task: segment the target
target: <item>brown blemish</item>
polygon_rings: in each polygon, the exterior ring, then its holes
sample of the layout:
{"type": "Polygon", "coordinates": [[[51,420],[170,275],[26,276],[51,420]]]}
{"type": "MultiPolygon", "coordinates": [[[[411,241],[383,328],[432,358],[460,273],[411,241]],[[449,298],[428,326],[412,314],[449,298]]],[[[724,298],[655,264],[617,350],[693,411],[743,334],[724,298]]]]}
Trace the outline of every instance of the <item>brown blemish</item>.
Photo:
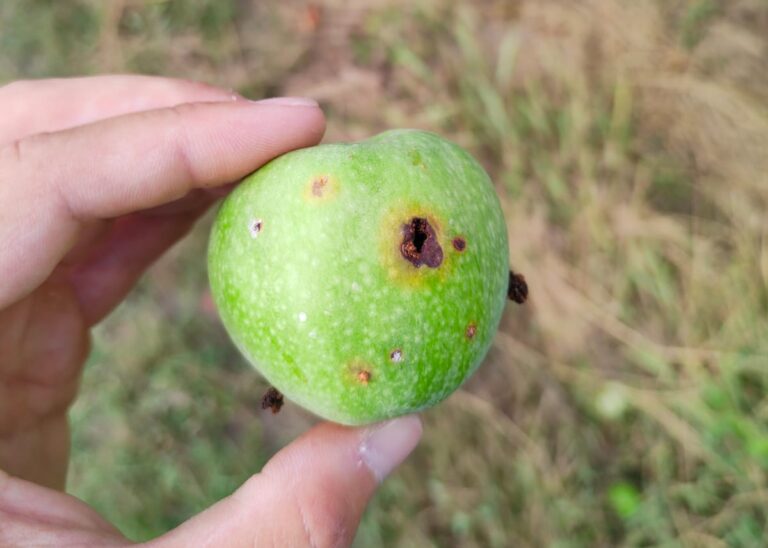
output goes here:
{"type": "Polygon", "coordinates": [[[262,230],[263,226],[263,221],[260,219],[254,219],[249,222],[248,228],[252,238],[256,238],[262,230]]]}
{"type": "Polygon", "coordinates": [[[452,244],[455,250],[459,252],[463,252],[465,250],[466,246],[466,242],[464,238],[460,237],[456,237],[452,240],[452,244]]]}
{"type": "Polygon", "coordinates": [[[261,399],[261,406],[263,410],[270,409],[273,414],[278,414],[284,403],[284,397],[278,390],[273,387],[270,387],[261,399]]]}
{"type": "Polygon", "coordinates": [[[318,197],[322,197],[324,190],[328,183],[329,179],[327,175],[326,175],[315,178],[312,183],[311,190],[313,196],[318,197]]]}
{"type": "MultiPolygon", "coordinates": [[[[376,228],[378,260],[389,281],[398,287],[410,290],[418,290],[435,283],[441,283],[448,280],[465,257],[457,255],[451,246],[451,238],[459,233],[452,233],[447,225],[447,216],[438,205],[419,202],[406,203],[398,202],[384,213],[376,228]],[[438,268],[415,268],[413,263],[403,256],[404,225],[409,224],[413,218],[425,218],[433,229],[443,253],[442,261],[438,268]]],[[[382,357],[386,360],[386,352],[391,349],[384,348],[382,357]]],[[[397,344],[405,341],[393,340],[390,344],[397,344]]]]}
{"type": "Polygon", "coordinates": [[[420,217],[413,217],[408,224],[402,225],[403,240],[400,246],[400,252],[403,257],[417,268],[424,265],[430,268],[436,268],[442,263],[443,257],[443,251],[438,241],[435,231],[426,218],[420,217]]]}
{"type": "Polygon", "coordinates": [[[373,376],[372,372],[374,368],[371,364],[363,360],[356,358],[347,363],[345,375],[353,382],[361,385],[366,386],[371,382],[373,376]]]}
{"type": "Polygon", "coordinates": [[[465,333],[467,339],[473,339],[476,334],[477,330],[477,328],[476,324],[472,323],[470,323],[467,327],[465,333]]]}
{"type": "Polygon", "coordinates": [[[509,299],[519,304],[522,304],[526,302],[529,292],[527,283],[523,275],[510,270],[507,294],[509,299]]]}
{"type": "Polygon", "coordinates": [[[322,203],[328,202],[334,199],[338,193],[339,184],[338,180],[334,175],[326,174],[314,174],[304,186],[302,195],[304,200],[313,204],[318,205],[322,203]]]}
{"type": "Polygon", "coordinates": [[[403,354],[401,349],[400,348],[396,348],[390,352],[390,360],[395,363],[400,363],[403,359],[403,354]]]}

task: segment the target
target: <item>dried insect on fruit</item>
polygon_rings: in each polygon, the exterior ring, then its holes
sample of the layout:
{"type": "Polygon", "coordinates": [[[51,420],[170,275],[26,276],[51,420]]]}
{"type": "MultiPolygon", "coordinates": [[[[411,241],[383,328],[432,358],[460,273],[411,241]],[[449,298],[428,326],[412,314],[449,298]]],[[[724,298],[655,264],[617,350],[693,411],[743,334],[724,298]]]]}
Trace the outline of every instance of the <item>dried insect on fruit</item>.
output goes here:
{"type": "Polygon", "coordinates": [[[270,387],[261,399],[261,407],[263,410],[270,409],[273,414],[277,414],[281,409],[284,403],[284,396],[278,390],[273,387],[270,387]]]}
{"type": "Polygon", "coordinates": [[[510,270],[509,275],[509,280],[507,292],[507,295],[509,299],[519,304],[525,303],[528,297],[529,291],[527,283],[523,275],[510,270]]]}

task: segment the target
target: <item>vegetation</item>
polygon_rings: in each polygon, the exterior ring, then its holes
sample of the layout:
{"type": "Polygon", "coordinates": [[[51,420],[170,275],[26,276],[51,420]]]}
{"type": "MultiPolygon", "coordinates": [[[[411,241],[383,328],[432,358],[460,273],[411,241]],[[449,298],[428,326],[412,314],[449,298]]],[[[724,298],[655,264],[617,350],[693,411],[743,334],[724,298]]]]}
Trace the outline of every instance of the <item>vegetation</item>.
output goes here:
{"type": "MultiPolygon", "coordinates": [[[[524,307],[510,306],[487,362],[463,389],[425,416],[425,439],[413,458],[385,484],[367,512],[357,539],[360,546],[759,546],[768,533],[768,222],[768,4],[763,0],[581,0],[577,2],[404,0],[341,2],[201,0],[4,0],[0,6],[0,79],[126,71],[162,74],[211,81],[256,97],[281,93],[318,97],[329,116],[328,141],[364,138],[386,128],[412,126],[434,130],[474,151],[492,175],[507,213],[513,266],[527,276],[532,296],[524,307]]],[[[149,539],[230,492],[315,419],[288,404],[277,417],[262,412],[258,401],[266,386],[234,351],[211,309],[203,260],[210,217],[147,274],[125,304],[98,328],[80,399],[72,412],[74,442],[70,489],[111,519],[132,539],[149,539]]]]}

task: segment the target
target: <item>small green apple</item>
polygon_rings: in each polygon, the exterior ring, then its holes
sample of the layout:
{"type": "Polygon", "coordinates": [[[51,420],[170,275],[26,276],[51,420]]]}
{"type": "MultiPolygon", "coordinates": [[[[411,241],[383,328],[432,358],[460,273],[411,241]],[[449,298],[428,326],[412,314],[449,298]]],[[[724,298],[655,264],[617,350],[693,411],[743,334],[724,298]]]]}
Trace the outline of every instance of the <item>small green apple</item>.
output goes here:
{"type": "Polygon", "coordinates": [[[292,152],[275,159],[247,178],[223,203],[213,227],[209,249],[209,274],[213,297],[230,336],[247,359],[285,396],[320,416],[345,424],[363,424],[421,410],[442,401],[472,374],[486,354],[499,323],[508,292],[518,300],[528,293],[521,278],[509,274],[506,226],[499,202],[487,174],[465,150],[429,132],[395,129],[359,143],[322,145],[292,152]]]}

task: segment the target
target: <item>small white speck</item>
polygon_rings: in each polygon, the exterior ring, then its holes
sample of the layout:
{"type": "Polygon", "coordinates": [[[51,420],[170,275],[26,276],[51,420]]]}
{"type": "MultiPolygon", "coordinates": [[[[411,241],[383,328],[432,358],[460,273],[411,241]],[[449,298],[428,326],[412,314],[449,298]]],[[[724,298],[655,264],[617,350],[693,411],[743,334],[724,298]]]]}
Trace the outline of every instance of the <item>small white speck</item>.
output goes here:
{"type": "Polygon", "coordinates": [[[361,289],[360,285],[356,282],[353,281],[351,285],[351,287],[352,291],[357,292],[359,292],[361,289]]]}
{"type": "Polygon", "coordinates": [[[305,322],[307,319],[307,314],[304,312],[299,312],[298,316],[298,320],[301,322],[305,322]]]}
{"type": "Polygon", "coordinates": [[[403,355],[402,350],[398,349],[394,349],[390,354],[390,359],[395,363],[400,363],[403,359],[403,355]]]}
{"type": "Polygon", "coordinates": [[[248,227],[249,232],[252,238],[256,238],[262,230],[263,224],[262,219],[254,219],[249,222],[248,227]]]}

